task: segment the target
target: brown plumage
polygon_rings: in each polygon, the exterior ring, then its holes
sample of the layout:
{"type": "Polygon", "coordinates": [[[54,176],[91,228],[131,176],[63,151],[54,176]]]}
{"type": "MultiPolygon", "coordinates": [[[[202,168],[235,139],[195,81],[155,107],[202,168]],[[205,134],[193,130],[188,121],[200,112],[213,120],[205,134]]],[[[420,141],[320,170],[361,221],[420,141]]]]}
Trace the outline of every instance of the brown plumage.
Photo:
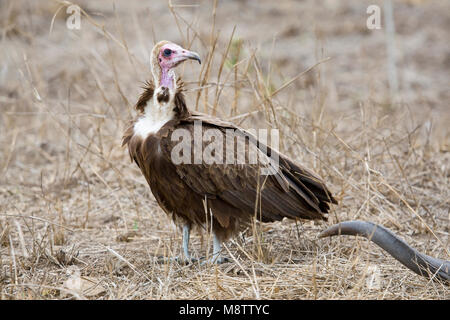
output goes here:
{"type": "MultiPolygon", "coordinates": [[[[279,155],[280,163],[280,172],[273,176],[258,176],[258,165],[212,164],[174,164],[171,160],[171,151],[178,141],[171,141],[171,135],[175,129],[187,129],[193,137],[194,121],[202,121],[202,130],[217,129],[226,134],[225,129],[236,129],[238,134],[246,132],[229,122],[201,114],[189,112],[186,106],[182,91],[178,90],[175,97],[175,106],[176,114],[181,116],[167,122],[156,134],[151,134],[145,139],[134,135],[134,121],[128,128],[123,139],[123,145],[127,144],[131,158],[138,165],[146,179],[159,205],[176,220],[181,219],[183,223],[202,225],[206,223],[204,200],[207,200],[207,205],[213,212],[213,229],[222,241],[228,238],[239,230],[239,226],[243,225],[251,220],[255,213],[255,205],[258,192],[258,185],[264,184],[261,190],[261,211],[256,215],[262,222],[272,222],[285,218],[326,219],[325,213],[329,211],[329,202],[337,203],[320,178],[283,155],[279,155]]],[[[141,97],[155,90],[149,85],[141,97]]],[[[249,147],[257,147],[247,140],[245,145],[247,152],[249,147]]],[[[203,142],[203,151],[208,143],[203,142]]]]}
{"type": "MultiPolygon", "coordinates": [[[[180,226],[206,226],[210,213],[212,217],[212,230],[219,243],[226,240],[250,222],[256,214],[256,218],[263,222],[279,221],[285,217],[295,219],[325,219],[331,203],[336,203],[330,192],[319,177],[280,153],[267,147],[267,156],[274,156],[277,152],[279,159],[279,169],[275,175],[262,175],[258,174],[263,164],[259,161],[255,164],[208,164],[204,162],[197,164],[174,164],[171,158],[171,153],[178,141],[171,141],[172,133],[178,129],[184,129],[194,138],[194,123],[201,121],[203,133],[209,129],[214,129],[226,135],[226,130],[233,129],[236,136],[247,136],[246,132],[232,123],[207,115],[189,111],[184,100],[182,82],[173,80],[176,85],[173,99],[169,101],[169,89],[165,86],[157,92],[152,82],[147,82],[144,90],[135,107],[141,114],[133,121],[124,134],[123,145],[127,145],[131,159],[138,165],[146,179],[159,205],[180,226]],[[157,102],[172,103],[173,116],[157,131],[144,136],[136,134],[136,122],[143,117],[145,108],[152,108],[152,98],[155,93],[157,102]]],[[[261,154],[260,146],[247,138],[245,142],[246,155],[251,150],[261,154]]],[[[209,143],[203,141],[203,151],[209,143]]],[[[153,57],[158,54],[155,47],[153,57]]],[[[191,141],[191,151],[195,149],[191,141]]],[[[234,150],[236,160],[238,150],[234,150]]],[[[153,70],[154,75],[159,73],[153,70]]]]}

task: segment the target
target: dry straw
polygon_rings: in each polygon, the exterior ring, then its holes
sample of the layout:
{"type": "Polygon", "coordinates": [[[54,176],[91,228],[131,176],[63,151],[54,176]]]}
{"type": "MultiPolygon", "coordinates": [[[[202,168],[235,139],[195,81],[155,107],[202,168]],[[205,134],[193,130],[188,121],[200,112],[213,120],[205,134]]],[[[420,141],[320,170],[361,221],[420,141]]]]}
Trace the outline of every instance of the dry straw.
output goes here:
{"type": "MultiPolygon", "coordinates": [[[[0,299],[427,299],[449,299],[448,285],[416,276],[367,240],[350,237],[319,241],[316,235],[330,223],[356,218],[386,225],[423,253],[448,260],[449,228],[449,206],[448,62],[438,60],[447,50],[441,45],[411,47],[400,66],[402,103],[391,104],[383,67],[383,34],[370,33],[358,24],[365,9],[360,1],[345,1],[323,11],[313,1],[268,3],[258,9],[245,2],[200,1],[188,6],[154,0],[149,8],[139,1],[111,4],[81,0],[81,31],[65,29],[67,1],[10,1],[1,1],[0,104],[0,299]],[[186,82],[188,106],[230,120],[244,127],[280,128],[280,150],[323,176],[341,204],[334,207],[327,223],[285,221],[266,225],[256,225],[226,244],[224,252],[231,262],[216,266],[196,264],[185,266],[169,260],[163,263],[157,257],[171,257],[180,253],[181,233],[175,230],[152,196],[145,180],[120,146],[122,132],[131,117],[142,83],[149,79],[148,54],[154,42],[165,38],[202,53],[202,67],[186,64],[177,70],[186,82]],[[75,266],[95,290],[78,292],[66,287],[69,267],[75,266]],[[250,13],[240,21],[230,21],[230,17],[242,11],[250,13]],[[422,65],[426,51],[435,55],[422,65]],[[419,67],[421,77],[409,74],[419,67]]],[[[417,30],[424,40],[446,34],[436,12],[446,12],[443,2],[415,4],[434,20],[417,30]]],[[[212,242],[207,233],[194,233],[191,237],[193,255],[199,257],[209,249],[212,242]]],[[[398,4],[403,11],[396,11],[397,32],[409,38],[402,25],[411,22],[409,5],[398,4]]],[[[405,41],[405,46],[412,46],[417,42],[405,41]]]]}

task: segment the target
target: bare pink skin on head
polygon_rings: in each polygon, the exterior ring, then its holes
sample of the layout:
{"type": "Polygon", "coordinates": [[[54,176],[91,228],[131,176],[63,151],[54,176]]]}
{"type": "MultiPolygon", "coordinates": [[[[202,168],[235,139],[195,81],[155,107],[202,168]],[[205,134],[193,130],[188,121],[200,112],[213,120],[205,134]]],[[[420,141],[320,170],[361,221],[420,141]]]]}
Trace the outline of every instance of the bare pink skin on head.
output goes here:
{"type": "Polygon", "coordinates": [[[182,62],[188,59],[193,59],[198,61],[201,63],[199,56],[197,53],[189,51],[173,43],[168,43],[160,48],[158,56],[158,62],[160,66],[161,70],[160,86],[170,88],[168,89],[173,89],[173,73],[169,72],[170,70],[178,65],[182,62]]]}

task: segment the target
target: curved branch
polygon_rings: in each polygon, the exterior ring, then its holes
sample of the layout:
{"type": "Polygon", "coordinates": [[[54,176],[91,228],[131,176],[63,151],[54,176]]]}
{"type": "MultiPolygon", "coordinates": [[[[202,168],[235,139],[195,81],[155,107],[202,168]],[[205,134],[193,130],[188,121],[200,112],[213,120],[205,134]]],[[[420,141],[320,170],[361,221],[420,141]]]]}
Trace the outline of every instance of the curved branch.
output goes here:
{"type": "Polygon", "coordinates": [[[441,280],[450,281],[450,261],[434,258],[419,252],[406,243],[391,231],[384,227],[373,223],[355,220],[356,221],[348,221],[333,225],[319,234],[320,238],[338,235],[359,235],[364,237],[375,243],[408,268],[417,274],[426,277],[434,276],[441,280]]]}

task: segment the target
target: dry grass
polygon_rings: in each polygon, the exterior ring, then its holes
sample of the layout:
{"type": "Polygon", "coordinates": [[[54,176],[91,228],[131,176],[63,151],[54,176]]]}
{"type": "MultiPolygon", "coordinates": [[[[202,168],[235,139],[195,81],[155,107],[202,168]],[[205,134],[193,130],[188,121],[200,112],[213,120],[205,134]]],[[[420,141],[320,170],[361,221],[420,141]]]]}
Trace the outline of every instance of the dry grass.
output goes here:
{"type": "MultiPolygon", "coordinates": [[[[395,1],[400,93],[390,98],[387,85],[384,31],[368,31],[365,26],[367,1],[264,1],[264,6],[252,1],[220,1],[215,9],[214,1],[183,1],[195,6],[168,6],[167,1],[79,1],[84,11],[79,32],[65,28],[65,7],[58,11],[63,1],[1,1],[0,6],[0,299],[253,299],[450,299],[448,285],[418,277],[369,241],[351,237],[318,241],[317,234],[331,223],[355,218],[380,223],[401,235],[409,243],[428,255],[449,259],[449,177],[450,137],[449,90],[450,52],[445,40],[450,27],[449,4],[445,1],[395,1]],[[158,264],[154,256],[179,254],[182,234],[175,230],[154,199],[144,179],[120,145],[125,123],[131,117],[142,83],[149,78],[148,55],[154,42],[166,38],[198,51],[204,59],[201,69],[196,64],[186,64],[178,70],[188,85],[188,105],[248,127],[278,127],[282,135],[281,151],[322,175],[341,203],[334,207],[328,223],[284,221],[263,226],[263,232],[255,237],[250,231],[226,244],[226,254],[233,262],[217,266],[181,266],[175,263],[158,264]],[[76,272],[83,277],[78,291],[69,283],[76,272]],[[371,287],[366,284],[374,272],[379,274],[379,286],[371,287]],[[301,74],[327,57],[332,58],[301,74]]],[[[192,235],[193,255],[202,256],[210,243],[207,235],[192,235]]]]}

